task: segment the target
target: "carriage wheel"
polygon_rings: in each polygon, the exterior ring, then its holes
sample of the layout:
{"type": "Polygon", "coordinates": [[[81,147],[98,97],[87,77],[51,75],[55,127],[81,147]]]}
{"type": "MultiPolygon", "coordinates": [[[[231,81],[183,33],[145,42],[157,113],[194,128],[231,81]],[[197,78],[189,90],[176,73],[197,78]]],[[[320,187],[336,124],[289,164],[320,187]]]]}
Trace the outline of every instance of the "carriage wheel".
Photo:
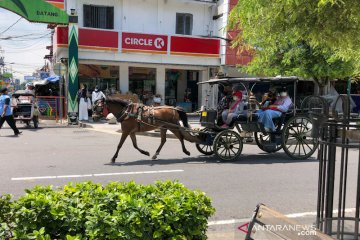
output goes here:
{"type": "Polygon", "coordinates": [[[282,144],[277,145],[275,146],[277,147],[270,151],[270,150],[264,147],[264,144],[267,144],[271,143],[270,136],[270,134],[268,134],[266,135],[261,132],[255,132],[254,137],[255,135],[255,140],[259,148],[264,151],[269,153],[273,153],[278,151],[282,149],[282,144]]]}
{"type": "Polygon", "coordinates": [[[199,152],[205,155],[210,155],[214,154],[213,148],[214,147],[210,145],[196,144],[196,148],[197,148],[199,152]]]}
{"type": "Polygon", "coordinates": [[[318,144],[318,139],[311,137],[312,123],[309,117],[303,116],[294,116],[286,123],[283,129],[282,138],[282,146],[284,150],[287,155],[294,159],[306,159],[310,157],[316,151],[318,144]]]}
{"type": "Polygon", "coordinates": [[[215,137],[213,147],[215,153],[217,157],[224,161],[233,161],[237,159],[241,153],[242,152],[243,144],[242,140],[240,136],[237,132],[231,130],[227,130],[221,132],[215,137]]]}

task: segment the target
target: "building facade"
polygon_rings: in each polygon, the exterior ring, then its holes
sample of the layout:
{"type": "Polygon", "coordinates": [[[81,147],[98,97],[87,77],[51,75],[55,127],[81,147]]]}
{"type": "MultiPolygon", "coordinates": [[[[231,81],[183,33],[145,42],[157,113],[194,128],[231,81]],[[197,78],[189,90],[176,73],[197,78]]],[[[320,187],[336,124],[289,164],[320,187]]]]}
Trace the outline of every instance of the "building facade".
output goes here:
{"type": "MultiPolygon", "coordinates": [[[[162,94],[164,104],[182,106],[188,111],[199,109],[201,105],[212,106],[218,100],[213,97],[214,93],[208,86],[198,85],[198,81],[205,81],[214,76],[219,72],[233,76],[238,75],[234,69],[236,64],[246,64],[251,60],[250,56],[239,55],[237,51],[230,48],[230,40],[236,32],[225,30],[229,12],[237,1],[225,0],[106,0],[99,1],[92,0],[57,0],[52,2],[69,13],[75,10],[78,16],[79,35],[78,39],[79,47],[79,83],[86,83],[91,91],[97,84],[102,90],[114,89],[123,93],[136,93],[144,104],[152,104],[153,94],[162,94]]],[[[52,62],[56,63],[68,58],[68,26],[56,26],[54,30],[52,52],[52,62]]]]}

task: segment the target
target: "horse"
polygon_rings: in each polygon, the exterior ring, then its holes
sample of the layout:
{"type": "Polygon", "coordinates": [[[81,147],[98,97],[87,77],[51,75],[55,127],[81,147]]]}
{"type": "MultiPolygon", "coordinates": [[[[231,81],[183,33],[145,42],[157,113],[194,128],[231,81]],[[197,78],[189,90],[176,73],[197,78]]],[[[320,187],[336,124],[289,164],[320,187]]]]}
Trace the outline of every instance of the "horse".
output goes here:
{"type": "Polygon", "coordinates": [[[137,146],[136,133],[150,131],[160,128],[161,143],[152,158],[154,160],[156,159],[166,141],[166,134],[167,130],[171,131],[181,142],[183,152],[189,157],[190,153],[186,148],[184,142],[184,136],[178,128],[182,126],[179,124],[180,119],[185,127],[189,127],[187,116],[185,112],[181,109],[168,106],[143,106],[140,104],[127,101],[114,97],[108,97],[106,100],[106,104],[108,111],[116,117],[117,121],[121,123],[122,135],[116,151],[111,160],[114,164],[120,149],[128,136],[131,138],[134,148],[144,155],[150,156],[149,152],[141,149],[137,146]]]}

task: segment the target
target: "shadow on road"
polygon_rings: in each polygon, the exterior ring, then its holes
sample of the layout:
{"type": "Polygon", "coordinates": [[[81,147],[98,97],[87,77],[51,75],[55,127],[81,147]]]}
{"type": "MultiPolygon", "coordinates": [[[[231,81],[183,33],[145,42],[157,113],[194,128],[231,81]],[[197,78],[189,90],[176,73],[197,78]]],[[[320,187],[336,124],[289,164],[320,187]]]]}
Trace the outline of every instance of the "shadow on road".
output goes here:
{"type": "Polygon", "coordinates": [[[265,153],[260,154],[244,154],[239,157],[238,160],[231,162],[223,162],[219,160],[216,156],[201,156],[187,157],[180,159],[179,158],[175,159],[161,159],[155,160],[147,159],[143,159],[130,162],[115,162],[114,164],[110,163],[104,165],[121,166],[128,166],[147,165],[151,166],[158,165],[166,165],[186,163],[193,164],[193,163],[206,164],[279,164],[277,163],[287,164],[303,162],[317,162],[318,160],[314,156],[306,160],[295,160],[290,158],[284,153],[275,153],[271,154],[265,153]]]}

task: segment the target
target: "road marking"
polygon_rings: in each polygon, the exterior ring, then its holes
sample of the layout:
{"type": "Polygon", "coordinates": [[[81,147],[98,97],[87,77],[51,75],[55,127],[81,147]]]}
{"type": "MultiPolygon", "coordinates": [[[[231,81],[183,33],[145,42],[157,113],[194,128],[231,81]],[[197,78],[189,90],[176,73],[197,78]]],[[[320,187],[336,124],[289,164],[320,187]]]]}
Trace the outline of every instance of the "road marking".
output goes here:
{"type": "MultiPolygon", "coordinates": [[[[208,226],[221,225],[227,225],[239,223],[244,223],[249,222],[252,220],[249,218],[244,218],[242,219],[234,219],[226,220],[212,221],[208,222],[208,226]]],[[[317,214],[317,212],[304,212],[302,213],[296,213],[284,215],[287,217],[290,218],[300,218],[310,216],[316,216],[317,214]]],[[[345,209],[346,214],[347,213],[350,213],[355,211],[355,208],[347,208],[349,209],[345,209]]],[[[338,213],[338,210],[334,210],[333,212],[334,214],[338,213]]]]}
{"type": "Polygon", "coordinates": [[[168,173],[184,172],[184,170],[160,170],[158,171],[146,171],[132,172],[128,172],[108,173],[89,174],[81,175],[68,175],[54,176],[50,176],[30,177],[11,178],[12,181],[19,181],[34,180],[53,179],[75,178],[92,177],[112,176],[125,175],[130,175],[149,174],[168,173]]]}
{"type": "Polygon", "coordinates": [[[208,226],[219,225],[228,225],[232,224],[239,223],[249,222],[250,220],[250,218],[245,218],[243,219],[232,219],[228,220],[212,221],[208,222],[208,226]]]}

